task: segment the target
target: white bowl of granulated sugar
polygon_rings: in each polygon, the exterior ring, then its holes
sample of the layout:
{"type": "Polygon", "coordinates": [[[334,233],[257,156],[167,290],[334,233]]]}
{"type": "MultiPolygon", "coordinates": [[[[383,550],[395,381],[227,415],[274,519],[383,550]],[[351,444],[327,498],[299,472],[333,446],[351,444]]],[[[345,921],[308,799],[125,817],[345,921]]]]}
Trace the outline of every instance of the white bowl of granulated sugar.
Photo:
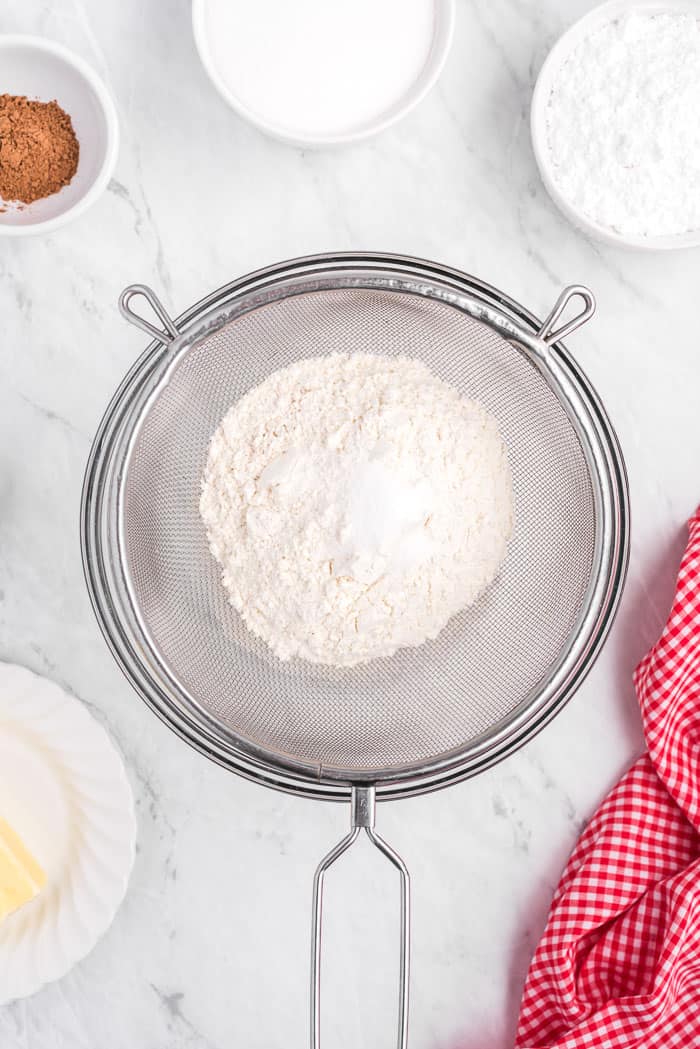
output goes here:
{"type": "Polygon", "coordinates": [[[193,0],[192,15],[195,41],[203,66],[220,95],[238,114],[269,135],[298,146],[323,147],[351,143],[372,135],[398,121],[421,101],[438,78],[448,54],[453,34],[454,0],[350,0],[230,0],[193,0]]]}
{"type": "Polygon", "coordinates": [[[695,247],[700,243],[700,0],[681,0],[630,2],[614,0],[591,10],[558,40],[543,64],[532,96],[531,131],[534,153],[544,185],[561,211],[580,229],[613,245],[655,250],[695,247]]]}

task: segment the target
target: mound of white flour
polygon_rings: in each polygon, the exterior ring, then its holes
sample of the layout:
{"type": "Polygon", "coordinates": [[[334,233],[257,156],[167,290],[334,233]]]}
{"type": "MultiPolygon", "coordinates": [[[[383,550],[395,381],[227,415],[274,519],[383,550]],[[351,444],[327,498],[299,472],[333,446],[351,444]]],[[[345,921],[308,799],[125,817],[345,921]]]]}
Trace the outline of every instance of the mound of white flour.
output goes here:
{"type": "Polygon", "coordinates": [[[276,372],[232,407],[211,440],[199,504],[213,554],[222,566],[224,584],[247,625],[283,659],[295,656],[323,664],[350,665],[389,655],[402,646],[414,646],[436,636],[452,615],[475,600],[494,578],[505,555],[512,524],[512,485],[506,450],[493,417],[432,374],[426,366],[414,359],[359,355],[308,359],[276,372]]]}

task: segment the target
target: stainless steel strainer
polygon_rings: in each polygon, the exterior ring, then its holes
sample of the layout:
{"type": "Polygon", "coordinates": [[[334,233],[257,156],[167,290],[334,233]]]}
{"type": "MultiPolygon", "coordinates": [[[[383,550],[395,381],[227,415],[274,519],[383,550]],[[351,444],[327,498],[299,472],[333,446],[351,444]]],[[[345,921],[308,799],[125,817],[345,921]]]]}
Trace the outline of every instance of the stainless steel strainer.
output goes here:
{"type": "Polygon", "coordinates": [[[398,1045],[405,1048],[407,1038],[409,881],[404,863],[374,831],[374,800],[424,792],[478,772],[523,744],[558,710],[580,682],[604,639],[620,594],[628,550],[628,501],[623,461],[613,432],[594,391],[558,341],[590,317],[595,307],[590,292],[579,286],[566,289],[543,325],[499,292],[460,273],[418,260],[379,255],[334,255],[299,260],[253,274],[219,291],[172,322],[150,289],[132,285],[121,297],[122,313],[155,339],[122,383],[106,413],[91,453],[83,492],[82,535],[86,578],[99,621],[122,668],[143,697],[172,728],[213,760],[261,782],[311,797],[352,799],[352,832],[320,863],[314,885],[311,1046],[319,1046],[320,919],[324,871],[352,844],[362,828],[400,871],[402,890],[401,986],[398,1045]],[[360,667],[335,669],[278,660],[247,628],[229,605],[198,514],[199,485],[209,440],[229,406],[273,371],[305,357],[359,352],[418,357],[450,384],[484,404],[497,418],[509,451],[515,489],[516,523],[507,561],[499,579],[476,605],[455,618],[435,641],[360,667]],[[132,311],[135,295],[146,296],[165,330],[132,311]],[[571,300],[582,300],[582,312],[558,327],[571,300]]]}

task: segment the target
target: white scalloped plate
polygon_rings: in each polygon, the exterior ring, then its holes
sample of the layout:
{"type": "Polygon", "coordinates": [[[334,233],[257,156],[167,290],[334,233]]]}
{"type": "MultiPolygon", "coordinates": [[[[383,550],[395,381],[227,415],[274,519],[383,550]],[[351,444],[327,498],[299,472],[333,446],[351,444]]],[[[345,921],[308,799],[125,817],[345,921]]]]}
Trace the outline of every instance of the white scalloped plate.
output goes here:
{"type": "Polygon", "coordinates": [[[124,896],[134,857],[136,827],[132,795],[122,761],[106,733],[79,702],[50,681],[17,666],[0,663],[0,813],[17,831],[47,872],[48,882],[39,897],[0,923],[0,1004],[32,994],[47,982],[60,978],[92,949],[111,923],[124,896]]]}

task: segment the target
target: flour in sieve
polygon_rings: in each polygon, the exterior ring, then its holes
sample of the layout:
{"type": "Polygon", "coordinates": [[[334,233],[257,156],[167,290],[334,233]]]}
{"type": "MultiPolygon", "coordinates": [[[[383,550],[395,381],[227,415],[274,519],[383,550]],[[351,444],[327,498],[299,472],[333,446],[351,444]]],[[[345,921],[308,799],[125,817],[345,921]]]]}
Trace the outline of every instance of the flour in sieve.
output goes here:
{"type": "Polygon", "coordinates": [[[496,575],[504,557],[512,525],[512,485],[506,450],[494,418],[478,403],[467,400],[417,360],[357,354],[305,360],[274,373],[232,407],[211,441],[203,481],[200,508],[213,554],[222,566],[224,586],[248,627],[284,659],[296,656],[318,663],[352,666],[434,638],[456,612],[475,601],[496,575]]]}

